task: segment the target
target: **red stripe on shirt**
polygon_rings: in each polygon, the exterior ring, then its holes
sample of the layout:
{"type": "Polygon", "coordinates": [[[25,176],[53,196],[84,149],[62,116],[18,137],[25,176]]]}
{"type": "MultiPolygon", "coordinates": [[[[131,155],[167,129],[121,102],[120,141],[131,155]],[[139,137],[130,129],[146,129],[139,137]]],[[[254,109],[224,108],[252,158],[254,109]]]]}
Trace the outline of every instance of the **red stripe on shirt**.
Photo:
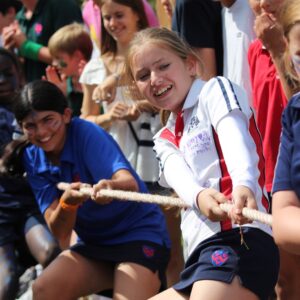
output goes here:
{"type": "Polygon", "coordinates": [[[252,116],[249,121],[250,121],[249,131],[256,145],[257,151],[257,153],[259,157],[259,161],[258,166],[260,174],[259,179],[259,181],[258,181],[262,191],[262,197],[261,202],[262,200],[262,205],[265,207],[267,212],[269,212],[270,206],[270,205],[269,201],[267,197],[264,193],[265,179],[265,161],[263,153],[263,148],[262,139],[258,129],[256,123],[254,116],[252,114],[252,116]]]}
{"type": "Polygon", "coordinates": [[[166,128],[161,132],[160,137],[161,138],[165,139],[167,140],[176,146],[178,146],[177,143],[175,136],[168,128],[166,128]]]}
{"type": "MultiPolygon", "coordinates": [[[[221,178],[219,182],[220,192],[224,194],[227,198],[231,199],[232,189],[232,181],[228,171],[222,151],[218,136],[213,127],[212,129],[213,133],[214,141],[219,158],[219,162],[221,173],[221,178]]],[[[224,231],[232,229],[232,224],[230,219],[223,221],[220,222],[221,230],[224,231]]]]}

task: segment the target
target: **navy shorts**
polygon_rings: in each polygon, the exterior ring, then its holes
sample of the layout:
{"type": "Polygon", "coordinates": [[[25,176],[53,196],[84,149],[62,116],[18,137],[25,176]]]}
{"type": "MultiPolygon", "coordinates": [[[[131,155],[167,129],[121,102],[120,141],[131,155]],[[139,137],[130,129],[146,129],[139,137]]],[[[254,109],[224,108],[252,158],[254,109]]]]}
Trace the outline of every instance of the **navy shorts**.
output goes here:
{"type": "Polygon", "coordinates": [[[161,283],[161,290],[166,289],[166,277],[165,273],[170,257],[170,249],[164,246],[148,241],[138,241],[128,242],[123,244],[102,246],[86,244],[82,241],[80,241],[69,249],[87,258],[97,261],[104,261],[116,264],[124,262],[132,262],[143,266],[149,269],[153,272],[158,272],[161,283]]]}
{"type": "Polygon", "coordinates": [[[238,276],[243,286],[257,295],[260,299],[265,300],[271,295],[277,281],[279,269],[279,256],[278,249],[274,242],[273,238],[259,229],[247,227],[243,227],[243,235],[248,248],[241,244],[240,229],[235,229],[219,233],[200,243],[187,260],[185,268],[181,274],[180,282],[172,286],[176,290],[189,295],[194,282],[201,280],[210,280],[221,281],[227,283],[231,283],[234,277],[238,276]]]}

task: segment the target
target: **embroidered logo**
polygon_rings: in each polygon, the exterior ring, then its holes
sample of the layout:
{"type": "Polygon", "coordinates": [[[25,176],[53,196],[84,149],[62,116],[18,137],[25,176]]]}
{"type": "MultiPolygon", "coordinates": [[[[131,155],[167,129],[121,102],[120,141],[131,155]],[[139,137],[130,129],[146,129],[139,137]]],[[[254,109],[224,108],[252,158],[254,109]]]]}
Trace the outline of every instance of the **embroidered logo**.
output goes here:
{"type": "Polygon", "coordinates": [[[229,257],[228,251],[224,250],[217,250],[213,252],[211,256],[211,261],[214,266],[223,266],[221,265],[225,264],[229,257]]]}
{"type": "Polygon", "coordinates": [[[142,248],[144,254],[147,258],[151,258],[153,257],[155,253],[155,249],[151,247],[144,245],[142,248]]]}
{"type": "Polygon", "coordinates": [[[188,154],[189,155],[194,156],[200,154],[198,153],[202,154],[210,150],[211,148],[211,138],[209,134],[210,133],[205,130],[202,130],[202,131],[193,136],[189,136],[189,138],[186,142],[185,146],[185,150],[188,154]]]}
{"type": "Polygon", "coordinates": [[[38,36],[41,35],[43,29],[43,25],[39,23],[36,23],[34,27],[35,34],[38,36]]]}
{"type": "Polygon", "coordinates": [[[190,124],[189,122],[188,132],[190,132],[196,128],[198,127],[198,125],[200,122],[197,116],[193,116],[191,119],[190,124]]]}

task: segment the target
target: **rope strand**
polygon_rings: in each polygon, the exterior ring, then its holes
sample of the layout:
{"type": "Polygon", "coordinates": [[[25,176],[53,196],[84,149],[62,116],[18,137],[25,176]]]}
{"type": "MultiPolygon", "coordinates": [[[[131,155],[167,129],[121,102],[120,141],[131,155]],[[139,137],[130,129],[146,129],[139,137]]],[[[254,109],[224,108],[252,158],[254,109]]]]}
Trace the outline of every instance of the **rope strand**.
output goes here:
{"type": "MultiPolygon", "coordinates": [[[[129,191],[119,190],[115,190],[103,189],[98,192],[100,195],[120,200],[140,202],[157,204],[165,206],[174,206],[182,208],[188,208],[189,206],[181,199],[177,197],[157,195],[141,193],[129,191]]],[[[253,221],[258,221],[265,224],[272,226],[272,215],[256,210],[245,207],[242,210],[243,216],[253,221]]],[[[87,196],[91,196],[93,191],[92,187],[82,187],[79,191],[87,196]]],[[[220,207],[223,211],[228,212],[233,208],[233,204],[227,203],[221,203],[220,207]]],[[[60,183],[56,186],[61,190],[65,190],[68,189],[70,185],[67,183],[60,183]]]]}

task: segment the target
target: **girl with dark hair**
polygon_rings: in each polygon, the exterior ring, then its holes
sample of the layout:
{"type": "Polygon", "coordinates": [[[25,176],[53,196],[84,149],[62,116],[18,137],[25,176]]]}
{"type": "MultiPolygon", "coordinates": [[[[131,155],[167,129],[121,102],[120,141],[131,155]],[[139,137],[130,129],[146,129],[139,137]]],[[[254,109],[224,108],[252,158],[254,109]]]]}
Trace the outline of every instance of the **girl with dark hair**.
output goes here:
{"type": "Polygon", "coordinates": [[[147,192],[146,188],[128,162],[111,136],[98,126],[87,121],[76,118],[71,119],[71,111],[62,92],[52,83],[45,81],[34,81],[24,87],[16,105],[15,115],[27,138],[33,144],[26,148],[23,156],[25,169],[39,206],[49,227],[58,240],[70,235],[73,228],[79,237],[77,243],[69,249],[64,251],[37,279],[33,285],[34,299],[72,299],[113,288],[113,299],[147,299],[158,292],[165,284],[165,270],[169,257],[169,243],[163,214],[155,204],[143,204],[130,201],[114,201],[98,194],[99,190],[103,188],[147,192]],[[88,196],[80,192],[83,183],[93,188],[93,200],[88,196]],[[59,191],[56,185],[60,182],[70,182],[70,188],[63,192],[59,191]]]}
{"type": "Polygon", "coordinates": [[[21,86],[22,78],[20,66],[17,59],[14,54],[4,49],[0,48],[0,152],[0,300],[6,300],[15,299],[18,291],[18,278],[27,267],[40,263],[44,268],[60,251],[57,243],[49,231],[42,216],[39,211],[30,188],[24,176],[24,170],[21,162],[21,158],[23,149],[26,144],[25,140],[18,140],[12,141],[13,135],[18,134],[12,110],[14,95],[21,86]]]}

